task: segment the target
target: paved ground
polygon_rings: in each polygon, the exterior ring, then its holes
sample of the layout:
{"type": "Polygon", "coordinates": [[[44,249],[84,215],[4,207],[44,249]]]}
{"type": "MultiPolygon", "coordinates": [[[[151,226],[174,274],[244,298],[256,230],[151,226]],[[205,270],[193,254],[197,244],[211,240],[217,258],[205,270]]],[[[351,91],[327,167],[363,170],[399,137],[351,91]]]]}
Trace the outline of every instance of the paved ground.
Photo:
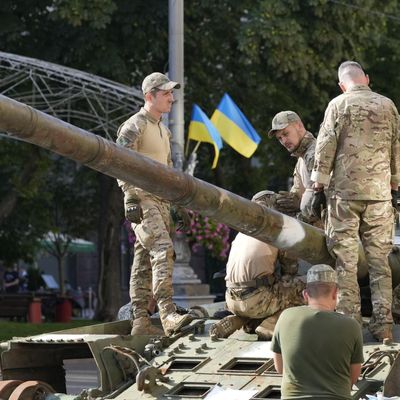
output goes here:
{"type": "Polygon", "coordinates": [[[99,386],[99,382],[96,364],[93,359],[81,359],[77,360],[65,360],[64,365],[66,372],[66,378],[67,394],[79,394],[83,389],[90,388],[95,388],[99,386]]]}

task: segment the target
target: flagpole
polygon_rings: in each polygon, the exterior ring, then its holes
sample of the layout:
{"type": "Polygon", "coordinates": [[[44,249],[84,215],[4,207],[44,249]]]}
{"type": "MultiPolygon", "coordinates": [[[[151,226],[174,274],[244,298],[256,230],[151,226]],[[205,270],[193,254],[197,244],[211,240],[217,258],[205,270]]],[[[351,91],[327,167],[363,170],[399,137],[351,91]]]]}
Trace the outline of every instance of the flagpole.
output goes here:
{"type": "MultiPolygon", "coordinates": [[[[169,0],[168,4],[169,8],[169,79],[180,83],[181,88],[174,91],[175,101],[169,114],[169,127],[172,133],[171,148],[172,158],[175,169],[182,171],[184,163],[184,72],[184,23],[183,0],[169,0]]],[[[184,232],[176,232],[174,239],[174,247],[176,258],[173,271],[173,284],[175,293],[180,292],[179,296],[173,296],[174,302],[184,307],[191,305],[197,304],[193,298],[191,298],[196,291],[193,286],[197,288],[204,288],[194,271],[190,265],[191,253],[184,232]]],[[[208,298],[213,298],[209,294],[208,298]]]]}
{"type": "Polygon", "coordinates": [[[199,140],[196,145],[191,154],[195,153],[198,149],[201,143],[199,140]]]}
{"type": "Polygon", "coordinates": [[[183,152],[184,146],[184,23],[183,0],[169,0],[169,63],[168,74],[170,79],[180,83],[181,87],[174,91],[174,95],[175,101],[169,114],[169,125],[172,135],[171,145],[173,163],[175,168],[181,171],[183,170],[184,158],[183,152]]]}

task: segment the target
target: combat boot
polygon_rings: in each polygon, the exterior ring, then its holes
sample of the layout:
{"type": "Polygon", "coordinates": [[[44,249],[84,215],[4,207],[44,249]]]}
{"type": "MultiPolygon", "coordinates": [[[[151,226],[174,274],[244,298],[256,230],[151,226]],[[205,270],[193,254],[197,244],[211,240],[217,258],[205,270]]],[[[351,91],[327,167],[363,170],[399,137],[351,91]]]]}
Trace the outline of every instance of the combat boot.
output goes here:
{"type": "Polygon", "coordinates": [[[173,334],[177,332],[182,328],[187,325],[193,320],[193,316],[189,314],[181,315],[175,312],[162,316],[161,319],[162,324],[167,336],[171,336],[173,334]]]}
{"type": "Polygon", "coordinates": [[[386,342],[392,342],[393,340],[392,325],[390,324],[385,324],[379,329],[371,329],[371,327],[369,327],[369,329],[372,335],[377,341],[381,342],[385,341],[386,342]]]}
{"type": "Polygon", "coordinates": [[[165,334],[163,330],[153,325],[152,324],[149,317],[140,317],[133,320],[132,323],[131,335],[142,335],[161,336],[165,336],[165,334]]]}
{"type": "Polygon", "coordinates": [[[218,338],[226,338],[228,337],[237,330],[241,329],[246,321],[247,320],[235,315],[229,315],[216,323],[212,325],[209,331],[209,335],[218,338]]]}
{"type": "Polygon", "coordinates": [[[177,332],[183,327],[189,324],[193,320],[193,316],[189,314],[180,315],[176,311],[176,307],[172,304],[168,305],[160,308],[160,317],[163,328],[167,336],[171,336],[173,334],[177,332]]]}
{"type": "Polygon", "coordinates": [[[263,320],[259,326],[255,329],[255,332],[260,340],[267,341],[271,340],[273,335],[275,326],[278,319],[278,318],[279,317],[274,315],[263,320]]]}

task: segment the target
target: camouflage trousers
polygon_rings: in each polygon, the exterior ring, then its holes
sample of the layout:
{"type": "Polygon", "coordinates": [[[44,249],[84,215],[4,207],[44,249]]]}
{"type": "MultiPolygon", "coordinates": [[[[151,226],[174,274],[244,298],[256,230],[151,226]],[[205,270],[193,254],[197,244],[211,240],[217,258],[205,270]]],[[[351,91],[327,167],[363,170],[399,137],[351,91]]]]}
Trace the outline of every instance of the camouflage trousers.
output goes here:
{"type": "Polygon", "coordinates": [[[400,284],[396,286],[393,291],[393,296],[392,311],[393,317],[396,323],[400,323],[400,284]]]}
{"type": "Polygon", "coordinates": [[[253,319],[265,319],[287,308],[305,304],[301,291],[305,288],[305,283],[297,277],[288,276],[268,287],[264,286],[256,289],[247,295],[242,295],[244,289],[235,289],[229,288],[226,292],[226,302],[228,310],[238,316],[253,319]]]}
{"type": "Polygon", "coordinates": [[[130,284],[130,293],[133,316],[135,318],[144,317],[148,316],[147,309],[152,294],[160,307],[172,304],[173,289],[172,284],[172,277],[174,261],[174,251],[173,244],[170,233],[170,208],[169,204],[153,196],[140,194],[141,199],[140,203],[143,213],[143,218],[140,224],[131,224],[136,236],[134,247],[134,258],[131,271],[130,284]]]}
{"type": "Polygon", "coordinates": [[[332,255],[336,260],[336,268],[338,275],[339,294],[338,296],[337,311],[350,316],[360,321],[361,313],[360,293],[357,278],[358,248],[360,238],[363,246],[368,266],[372,305],[373,309],[369,327],[371,331],[377,331],[382,328],[382,324],[389,324],[393,322],[391,310],[392,302],[392,289],[391,270],[388,263],[388,256],[392,248],[394,214],[390,201],[376,201],[329,199],[328,204],[328,220],[326,226],[327,246],[332,255]]]}

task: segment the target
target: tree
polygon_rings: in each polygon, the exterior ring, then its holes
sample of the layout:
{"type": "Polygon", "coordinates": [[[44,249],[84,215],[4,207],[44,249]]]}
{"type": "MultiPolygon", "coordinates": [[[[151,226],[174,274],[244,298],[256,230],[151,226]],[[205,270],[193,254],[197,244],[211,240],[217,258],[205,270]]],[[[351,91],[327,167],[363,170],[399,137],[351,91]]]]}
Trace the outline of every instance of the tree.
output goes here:
{"type": "MultiPolygon", "coordinates": [[[[216,180],[226,188],[236,188],[236,183],[246,170],[246,177],[255,174],[264,176],[262,180],[243,179],[239,187],[247,196],[278,181],[282,187],[286,185],[286,177],[291,175],[293,164],[287,162],[287,153],[283,152],[275,142],[267,139],[265,134],[270,128],[271,120],[275,113],[285,109],[295,110],[301,115],[310,131],[316,132],[323,117],[323,112],[329,100],[338,94],[336,72],[338,64],[345,59],[356,59],[366,65],[376,58],[371,56],[371,47],[379,54],[381,44],[387,40],[387,19],[383,13],[393,11],[397,2],[393,1],[383,3],[373,0],[368,0],[353,8],[346,7],[342,3],[324,0],[234,1],[216,1],[190,1],[185,10],[185,39],[187,84],[186,88],[187,116],[193,102],[198,103],[210,116],[225,91],[229,92],[263,138],[255,154],[259,167],[252,166],[248,160],[229,150],[222,149],[218,171],[213,177],[209,170],[209,155],[205,166],[202,162],[204,158],[200,157],[201,174],[210,179],[216,180]]],[[[204,145],[202,151],[208,146],[204,145]]]]}
{"type": "Polygon", "coordinates": [[[15,141],[4,137],[0,137],[0,179],[2,183],[0,187],[0,257],[6,264],[12,264],[21,259],[27,262],[32,262],[39,247],[38,238],[42,236],[47,230],[45,210],[42,206],[47,196],[45,188],[44,179],[49,163],[46,152],[34,146],[15,141]]]}
{"type": "Polygon", "coordinates": [[[65,279],[64,268],[64,261],[65,257],[69,251],[72,240],[76,237],[83,238],[94,231],[99,211],[98,207],[98,203],[95,196],[98,190],[96,176],[95,172],[85,167],[78,166],[75,162],[62,158],[58,157],[53,160],[53,163],[46,180],[46,186],[49,195],[45,204],[45,208],[47,211],[47,219],[49,222],[49,234],[45,237],[46,250],[56,258],[58,263],[60,286],[61,295],[65,295],[65,290],[64,283],[65,279]]]}

